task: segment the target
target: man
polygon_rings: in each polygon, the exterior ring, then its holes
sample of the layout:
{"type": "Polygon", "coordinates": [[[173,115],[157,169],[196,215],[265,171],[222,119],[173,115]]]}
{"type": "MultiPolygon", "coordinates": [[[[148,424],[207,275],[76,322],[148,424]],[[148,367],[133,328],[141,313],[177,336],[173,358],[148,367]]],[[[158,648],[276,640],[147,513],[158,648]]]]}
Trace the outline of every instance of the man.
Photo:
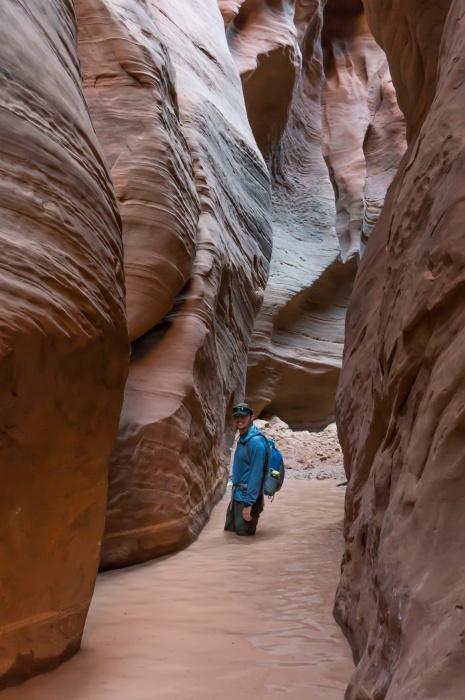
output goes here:
{"type": "Polygon", "coordinates": [[[232,496],[226,515],[225,530],[232,531],[241,536],[254,536],[259,517],[263,509],[263,481],[267,455],[267,448],[266,441],[253,423],[253,411],[246,403],[234,405],[233,416],[235,427],[240,433],[234,457],[232,472],[232,496]]]}

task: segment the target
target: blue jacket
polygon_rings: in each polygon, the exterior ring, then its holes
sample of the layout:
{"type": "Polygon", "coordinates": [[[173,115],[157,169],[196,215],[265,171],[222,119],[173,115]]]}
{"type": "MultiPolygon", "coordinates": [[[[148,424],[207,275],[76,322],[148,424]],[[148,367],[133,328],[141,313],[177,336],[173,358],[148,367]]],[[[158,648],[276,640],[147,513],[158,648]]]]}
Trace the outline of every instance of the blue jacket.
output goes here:
{"type": "Polygon", "coordinates": [[[240,436],[236,449],[233,462],[232,473],[232,479],[233,485],[242,484],[247,486],[246,490],[236,488],[234,495],[234,500],[243,503],[248,506],[254,504],[258,499],[260,495],[266,461],[267,451],[267,447],[265,439],[261,436],[260,432],[256,426],[252,425],[246,434],[240,436]]]}

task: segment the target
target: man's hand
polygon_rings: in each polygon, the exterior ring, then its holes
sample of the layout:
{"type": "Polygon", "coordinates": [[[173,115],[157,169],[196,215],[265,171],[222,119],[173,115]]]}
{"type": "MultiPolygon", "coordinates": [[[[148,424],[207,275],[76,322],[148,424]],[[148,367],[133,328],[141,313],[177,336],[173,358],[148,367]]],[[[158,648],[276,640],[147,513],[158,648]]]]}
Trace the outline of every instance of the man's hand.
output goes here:
{"type": "Polygon", "coordinates": [[[242,516],[245,522],[251,522],[252,520],[252,516],[251,512],[252,510],[252,506],[245,506],[242,511],[242,516]]]}

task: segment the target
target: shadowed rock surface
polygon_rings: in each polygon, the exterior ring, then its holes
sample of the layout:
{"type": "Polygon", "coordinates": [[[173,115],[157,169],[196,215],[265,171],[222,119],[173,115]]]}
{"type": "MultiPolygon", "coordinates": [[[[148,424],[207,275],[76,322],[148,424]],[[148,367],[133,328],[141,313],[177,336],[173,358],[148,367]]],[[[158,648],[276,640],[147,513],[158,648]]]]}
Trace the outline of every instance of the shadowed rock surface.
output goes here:
{"type": "Polygon", "coordinates": [[[97,571],[107,492],[107,463],[116,432],[128,362],[128,348],[123,291],[121,226],[111,184],[81,91],[76,44],[76,28],[71,3],[64,0],[36,0],[32,3],[2,2],[0,9],[0,231],[2,258],[0,274],[1,491],[0,576],[0,686],[11,684],[58,663],[78,650],[97,571]]]}
{"type": "Polygon", "coordinates": [[[408,125],[409,147],[362,261],[349,312],[343,370],[338,400],[338,423],[349,482],[346,504],[346,549],[336,608],[337,616],[351,641],[357,665],[346,699],[407,700],[430,698],[458,700],[465,690],[464,637],[463,492],[465,450],[463,413],[464,395],[464,204],[465,154],[464,149],[465,1],[445,2],[366,2],[373,30],[385,48],[408,125]]]}
{"type": "Polygon", "coordinates": [[[324,427],[334,419],[334,401],[342,356],[345,316],[358,259],[382,207],[384,196],[405,149],[403,118],[397,106],[386,58],[368,29],[361,2],[291,2],[283,0],[248,0],[220,3],[226,23],[229,46],[242,76],[248,116],[258,143],[268,163],[273,184],[273,258],[264,303],[255,326],[249,362],[247,395],[257,412],[280,416],[295,429],[324,427]]]}

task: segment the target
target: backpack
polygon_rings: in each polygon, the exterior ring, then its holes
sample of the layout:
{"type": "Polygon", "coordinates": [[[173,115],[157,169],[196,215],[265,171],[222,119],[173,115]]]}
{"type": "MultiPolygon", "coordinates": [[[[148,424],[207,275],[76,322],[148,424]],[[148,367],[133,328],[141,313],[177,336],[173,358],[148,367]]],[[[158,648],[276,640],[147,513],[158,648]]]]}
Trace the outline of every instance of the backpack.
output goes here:
{"type": "Polygon", "coordinates": [[[260,431],[258,434],[266,441],[267,449],[267,455],[263,480],[263,493],[272,500],[277,492],[281,489],[285,476],[285,468],[283,456],[277,447],[273,439],[267,437],[260,431]]]}
{"type": "Polygon", "coordinates": [[[282,453],[280,451],[276,446],[274,440],[263,435],[263,436],[267,443],[268,450],[268,454],[265,468],[265,472],[263,484],[263,491],[265,495],[272,499],[281,488],[285,477],[285,467],[282,453]]]}

